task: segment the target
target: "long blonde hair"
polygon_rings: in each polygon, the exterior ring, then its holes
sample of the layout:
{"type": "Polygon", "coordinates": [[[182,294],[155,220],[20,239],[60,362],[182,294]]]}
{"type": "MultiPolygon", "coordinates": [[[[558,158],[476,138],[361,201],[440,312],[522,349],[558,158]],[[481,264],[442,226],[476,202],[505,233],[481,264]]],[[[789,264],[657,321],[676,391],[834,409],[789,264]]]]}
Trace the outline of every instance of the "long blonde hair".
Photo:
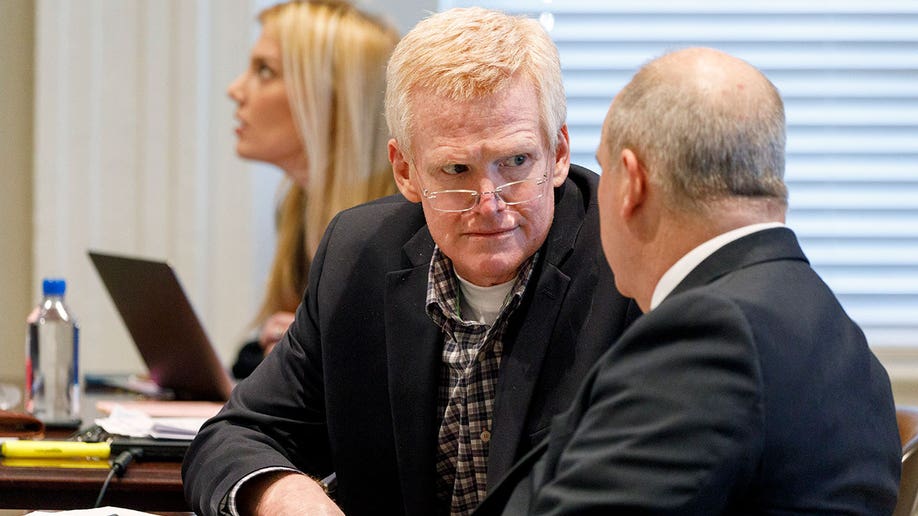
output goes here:
{"type": "Polygon", "coordinates": [[[307,282],[308,269],[326,227],[336,213],[352,206],[396,192],[386,149],[388,134],[383,116],[386,63],[399,38],[397,31],[385,22],[360,11],[347,2],[336,0],[305,0],[279,4],[260,12],[259,19],[263,27],[275,29],[281,48],[284,79],[292,114],[304,146],[308,165],[308,185],[304,188],[289,182],[284,199],[279,203],[277,244],[263,302],[256,319],[259,323],[276,311],[293,311],[300,301],[307,282]]]}

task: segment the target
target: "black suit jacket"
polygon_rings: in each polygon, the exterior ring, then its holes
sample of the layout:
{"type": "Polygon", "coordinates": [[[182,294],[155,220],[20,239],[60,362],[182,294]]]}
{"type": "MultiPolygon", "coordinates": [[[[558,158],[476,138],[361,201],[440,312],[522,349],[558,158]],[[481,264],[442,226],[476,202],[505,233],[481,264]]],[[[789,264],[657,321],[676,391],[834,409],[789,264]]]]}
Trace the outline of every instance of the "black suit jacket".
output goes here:
{"type": "Polygon", "coordinates": [[[849,319],[830,290],[811,269],[791,230],[779,228],[754,233],[724,246],[694,269],[657,308],[640,318],[602,358],[588,376],[570,410],[553,423],[547,442],[528,456],[483,503],[475,514],[570,514],[786,515],[797,514],[890,515],[896,501],[901,451],[888,375],[868,348],[862,331],[849,319]]]}
{"type": "MultiPolygon", "coordinates": [[[[419,205],[394,196],[342,212],[331,222],[311,268],[308,289],[290,331],[249,378],[238,385],[222,412],[203,427],[188,452],[183,468],[186,496],[198,514],[215,514],[221,499],[244,475],[267,466],[294,467],[318,477],[336,471],[338,482],[337,500],[347,514],[433,514],[435,510],[435,456],[439,419],[436,411],[443,336],[425,313],[428,268],[434,246],[419,205]]],[[[555,217],[519,310],[515,313],[505,347],[495,401],[489,460],[489,480],[499,478],[547,432],[551,417],[568,407],[584,374],[622,332],[629,318],[639,314],[635,305],[618,294],[600,247],[595,189],[598,177],[590,171],[573,166],[565,184],[555,190],[555,217]]]]}

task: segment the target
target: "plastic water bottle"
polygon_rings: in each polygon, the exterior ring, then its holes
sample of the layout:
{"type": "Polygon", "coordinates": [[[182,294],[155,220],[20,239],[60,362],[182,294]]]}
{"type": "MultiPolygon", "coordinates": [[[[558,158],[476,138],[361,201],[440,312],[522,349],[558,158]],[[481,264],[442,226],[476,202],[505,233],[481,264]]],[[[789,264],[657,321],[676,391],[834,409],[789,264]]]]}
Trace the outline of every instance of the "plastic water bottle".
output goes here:
{"type": "Polygon", "coordinates": [[[26,410],[47,424],[77,422],[80,418],[80,389],[78,363],[79,333],[78,325],[63,301],[67,283],[62,279],[44,279],[43,284],[43,298],[38,308],[37,318],[29,322],[27,339],[25,404],[26,410]]]}

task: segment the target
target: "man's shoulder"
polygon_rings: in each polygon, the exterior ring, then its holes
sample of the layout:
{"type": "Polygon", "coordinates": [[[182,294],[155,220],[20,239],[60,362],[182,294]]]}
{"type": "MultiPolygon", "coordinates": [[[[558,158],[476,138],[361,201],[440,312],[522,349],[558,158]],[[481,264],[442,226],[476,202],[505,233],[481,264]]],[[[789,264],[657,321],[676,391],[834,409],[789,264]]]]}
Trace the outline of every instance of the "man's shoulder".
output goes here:
{"type": "Polygon", "coordinates": [[[379,253],[400,252],[403,246],[411,242],[425,242],[430,239],[423,212],[419,203],[411,203],[399,194],[395,194],[372,201],[344,210],[336,215],[327,228],[323,241],[328,252],[335,256],[372,250],[375,256],[379,253]]]}
{"type": "Polygon", "coordinates": [[[571,163],[566,181],[560,191],[556,192],[556,210],[561,210],[562,214],[568,210],[574,209],[578,214],[593,211],[598,211],[597,204],[597,194],[599,179],[599,175],[589,169],[571,163]]]}
{"type": "MultiPolygon", "coordinates": [[[[716,288],[709,284],[693,288],[668,297],[658,306],[641,317],[633,326],[638,330],[652,327],[654,332],[659,331],[660,326],[677,328],[685,326],[704,326],[708,332],[721,332],[723,328],[738,326],[747,327],[738,333],[749,337],[747,320],[750,315],[732,294],[716,288]]],[[[675,330],[674,335],[681,336],[681,332],[675,330]]]]}
{"type": "Polygon", "coordinates": [[[595,203],[595,195],[599,180],[599,174],[585,167],[571,163],[569,169],[567,181],[576,186],[579,191],[583,194],[585,198],[593,198],[595,203]]]}
{"type": "Polygon", "coordinates": [[[333,220],[332,225],[336,227],[336,232],[345,229],[352,232],[363,228],[374,233],[387,228],[393,229],[410,227],[415,231],[425,224],[423,212],[420,204],[407,201],[401,194],[394,194],[343,210],[333,220]]]}
{"type": "Polygon", "coordinates": [[[588,169],[572,164],[566,179],[562,186],[554,190],[555,199],[554,216],[548,239],[547,259],[552,263],[567,261],[569,249],[581,249],[587,252],[600,249],[599,242],[598,208],[596,198],[598,175],[588,169]]]}
{"type": "Polygon", "coordinates": [[[355,214],[367,214],[376,212],[380,212],[396,210],[402,210],[414,208],[419,208],[420,204],[410,202],[403,196],[399,193],[394,194],[379,198],[342,210],[342,214],[348,213],[355,214]]]}
{"type": "Polygon", "coordinates": [[[599,179],[599,174],[596,172],[584,166],[571,163],[569,167],[569,177],[576,178],[581,178],[584,180],[589,181],[593,184],[597,183],[599,179]]]}

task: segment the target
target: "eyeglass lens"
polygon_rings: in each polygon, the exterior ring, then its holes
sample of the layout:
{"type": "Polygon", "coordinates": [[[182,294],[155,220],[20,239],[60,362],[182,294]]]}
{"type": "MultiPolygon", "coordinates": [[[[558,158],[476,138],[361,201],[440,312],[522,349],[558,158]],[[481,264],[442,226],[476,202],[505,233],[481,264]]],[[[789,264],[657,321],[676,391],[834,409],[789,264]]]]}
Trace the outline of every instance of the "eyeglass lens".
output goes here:
{"type": "Polygon", "coordinates": [[[542,190],[541,185],[545,182],[545,176],[508,183],[497,188],[491,192],[479,192],[468,190],[447,190],[430,192],[427,196],[433,208],[445,211],[464,211],[474,208],[480,197],[489,193],[498,197],[507,205],[519,204],[533,200],[542,196],[542,190]]]}

